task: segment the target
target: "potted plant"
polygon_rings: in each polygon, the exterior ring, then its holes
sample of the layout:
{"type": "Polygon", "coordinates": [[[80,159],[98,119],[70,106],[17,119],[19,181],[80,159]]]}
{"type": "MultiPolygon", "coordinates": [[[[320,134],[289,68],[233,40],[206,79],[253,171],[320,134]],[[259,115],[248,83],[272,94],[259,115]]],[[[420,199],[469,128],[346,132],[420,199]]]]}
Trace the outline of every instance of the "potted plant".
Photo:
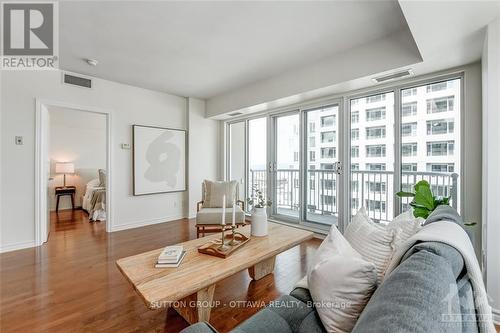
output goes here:
{"type": "Polygon", "coordinates": [[[409,192],[401,191],[396,193],[397,196],[402,198],[405,197],[413,197],[413,201],[409,203],[413,208],[413,215],[416,217],[421,217],[427,219],[428,217],[437,206],[442,205],[449,205],[450,197],[434,196],[431,190],[429,183],[425,180],[420,180],[414,187],[415,192],[409,192]]]}
{"type": "Polygon", "coordinates": [[[265,198],[262,192],[256,185],[252,186],[252,191],[253,195],[249,198],[247,200],[248,205],[252,207],[251,214],[251,234],[254,236],[266,236],[268,227],[266,207],[271,206],[273,201],[265,198]]]}
{"type": "MultiPolygon", "coordinates": [[[[450,197],[434,196],[428,182],[424,180],[420,180],[414,187],[415,192],[406,192],[402,191],[395,193],[399,197],[414,197],[410,204],[413,208],[413,215],[416,217],[421,217],[425,219],[440,205],[449,205],[450,197]]],[[[464,222],[464,228],[475,248],[475,244],[476,222],[464,222]]]]}

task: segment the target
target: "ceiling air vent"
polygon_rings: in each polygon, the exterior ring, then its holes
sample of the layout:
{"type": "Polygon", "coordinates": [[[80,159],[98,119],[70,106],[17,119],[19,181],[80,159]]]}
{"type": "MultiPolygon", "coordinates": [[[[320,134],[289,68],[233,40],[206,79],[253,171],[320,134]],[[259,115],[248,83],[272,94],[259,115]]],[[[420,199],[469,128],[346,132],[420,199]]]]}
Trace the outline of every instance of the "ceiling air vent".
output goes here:
{"type": "Polygon", "coordinates": [[[410,70],[405,70],[403,71],[397,72],[382,76],[373,78],[373,82],[374,81],[378,83],[393,80],[407,76],[409,76],[413,74],[414,73],[410,70]]]}
{"type": "Polygon", "coordinates": [[[244,114],[241,112],[235,112],[227,114],[232,117],[244,114]]]}
{"type": "Polygon", "coordinates": [[[82,77],[64,73],[63,82],[66,84],[74,85],[86,88],[92,88],[92,80],[88,78],[82,77]]]}

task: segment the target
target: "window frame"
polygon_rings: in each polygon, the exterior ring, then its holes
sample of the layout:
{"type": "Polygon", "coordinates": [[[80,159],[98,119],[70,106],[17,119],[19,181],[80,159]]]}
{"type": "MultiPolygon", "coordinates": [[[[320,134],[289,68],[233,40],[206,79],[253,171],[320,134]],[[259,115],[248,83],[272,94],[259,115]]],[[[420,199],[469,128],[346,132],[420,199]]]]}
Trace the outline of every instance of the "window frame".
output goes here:
{"type": "MultiPolygon", "coordinates": [[[[389,83],[379,88],[373,87],[359,90],[351,94],[344,95],[344,102],[346,114],[344,126],[350,133],[351,125],[350,121],[351,107],[351,102],[355,100],[373,95],[380,94],[394,93],[394,169],[399,171],[394,178],[394,188],[401,188],[402,174],[401,167],[402,163],[401,148],[402,138],[401,134],[402,112],[402,93],[404,90],[413,89],[430,84],[445,81],[460,79],[459,84],[460,102],[458,105],[454,100],[454,108],[459,107],[460,113],[460,123],[455,125],[455,129],[460,128],[460,146],[455,148],[455,153],[459,148],[460,156],[459,162],[462,166],[458,174],[461,181],[457,194],[460,199],[457,208],[462,215],[464,212],[464,184],[463,184],[465,164],[464,134],[465,132],[465,109],[464,98],[465,92],[464,88],[465,72],[463,69],[450,72],[438,74],[434,73],[423,77],[405,80],[401,82],[389,83]]],[[[401,213],[402,205],[401,199],[394,195],[393,213],[395,217],[401,213]]],[[[351,163],[350,153],[344,156],[346,174],[348,174],[346,179],[350,181],[351,173],[350,167],[351,163]]],[[[344,181],[346,187],[344,193],[350,196],[351,190],[349,181],[344,181]]],[[[351,200],[346,200],[345,211],[351,212],[350,203],[351,200]]],[[[349,141],[345,149],[350,152],[351,143],[349,141]]],[[[360,110],[354,109],[355,113],[360,110]]]]}
{"type": "MultiPolygon", "coordinates": [[[[462,166],[458,173],[461,181],[458,195],[460,199],[458,208],[461,214],[464,214],[464,195],[465,145],[464,135],[465,131],[465,83],[466,67],[462,67],[453,70],[427,74],[418,77],[404,79],[400,81],[386,83],[376,87],[372,86],[355,90],[347,91],[301,102],[291,105],[258,111],[250,115],[246,114],[221,121],[224,127],[221,143],[223,153],[222,162],[222,176],[227,179],[229,161],[228,148],[229,144],[227,135],[228,125],[232,123],[263,117],[268,117],[267,128],[268,143],[271,139],[270,126],[270,118],[274,115],[287,112],[309,110],[316,107],[324,107],[334,104],[339,106],[338,129],[338,157],[344,166],[342,176],[338,178],[339,182],[338,187],[340,195],[338,202],[339,212],[339,229],[343,231],[351,216],[351,199],[341,201],[342,197],[350,195],[351,160],[350,153],[351,106],[353,112],[357,112],[357,118],[359,123],[360,114],[352,100],[384,93],[394,93],[394,167],[397,175],[394,179],[394,188],[400,188],[402,170],[401,168],[402,160],[400,154],[401,135],[400,130],[401,123],[402,91],[408,89],[415,89],[421,86],[448,80],[460,79],[458,88],[460,99],[459,103],[454,100],[454,109],[459,108],[459,122],[454,124],[455,130],[460,130],[460,145],[455,147],[453,151],[461,153],[458,162],[462,166]]],[[[398,215],[401,210],[401,201],[394,195],[394,216],[398,215]]],[[[304,225],[307,229],[320,231],[314,226],[308,226],[304,225]]],[[[268,147],[268,157],[271,153],[272,147],[268,147]]],[[[288,223],[285,221],[274,220],[279,223],[288,223]]],[[[303,160],[306,161],[305,151],[303,155],[303,160]]],[[[249,142],[245,142],[245,151],[249,142]]]]}

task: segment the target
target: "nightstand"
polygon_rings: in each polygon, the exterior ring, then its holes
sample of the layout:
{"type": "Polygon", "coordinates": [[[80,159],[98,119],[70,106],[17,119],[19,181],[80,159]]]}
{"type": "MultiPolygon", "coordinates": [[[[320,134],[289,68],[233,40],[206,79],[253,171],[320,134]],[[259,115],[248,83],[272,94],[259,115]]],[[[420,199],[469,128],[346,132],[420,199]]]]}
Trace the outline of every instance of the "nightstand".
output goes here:
{"type": "Polygon", "coordinates": [[[68,186],[64,187],[56,187],[55,190],[55,194],[57,199],[56,204],[56,212],[58,212],[59,202],[59,200],[61,196],[70,195],[71,197],[72,210],[73,208],[74,210],[74,196],[76,192],[76,187],[74,186],[68,186]]]}

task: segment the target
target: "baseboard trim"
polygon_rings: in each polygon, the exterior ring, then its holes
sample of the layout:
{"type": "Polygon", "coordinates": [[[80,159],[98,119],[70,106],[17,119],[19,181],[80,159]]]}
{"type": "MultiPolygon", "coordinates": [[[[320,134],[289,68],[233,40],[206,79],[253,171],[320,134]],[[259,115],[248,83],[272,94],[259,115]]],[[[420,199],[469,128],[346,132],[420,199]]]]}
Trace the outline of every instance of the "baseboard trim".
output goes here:
{"type": "Polygon", "coordinates": [[[500,325],[500,310],[492,308],[492,310],[493,320],[496,325],[500,325]]]}
{"type": "Polygon", "coordinates": [[[31,241],[21,242],[4,245],[0,246],[0,253],[2,253],[14,251],[28,248],[35,247],[35,241],[33,240],[31,241]]]}
{"type": "Polygon", "coordinates": [[[125,223],[126,224],[115,225],[111,227],[111,232],[121,231],[131,229],[157,224],[168,222],[185,218],[187,217],[184,215],[172,215],[174,216],[169,216],[151,219],[142,220],[125,223]]]}

